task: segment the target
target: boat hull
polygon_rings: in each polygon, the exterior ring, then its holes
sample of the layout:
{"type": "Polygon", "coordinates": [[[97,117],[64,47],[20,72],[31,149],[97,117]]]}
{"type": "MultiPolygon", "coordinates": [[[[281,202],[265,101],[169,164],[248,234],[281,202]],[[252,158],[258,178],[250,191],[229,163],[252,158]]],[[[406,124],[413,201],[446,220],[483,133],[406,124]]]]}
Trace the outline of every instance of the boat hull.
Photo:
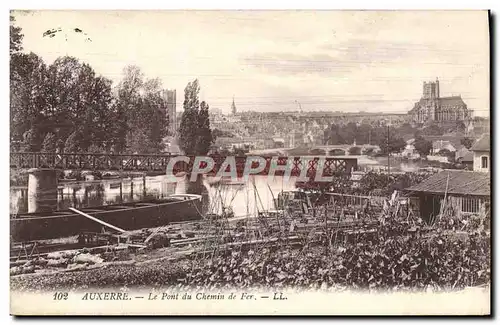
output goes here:
{"type": "MultiPolygon", "coordinates": [[[[81,209],[81,211],[105,222],[125,230],[158,227],[174,222],[201,220],[201,195],[173,195],[165,199],[103,206],[81,209]]],[[[28,241],[59,238],[77,235],[82,232],[102,232],[103,225],[69,210],[63,210],[50,213],[37,213],[25,214],[10,219],[10,228],[12,240],[17,241],[28,241]]]]}

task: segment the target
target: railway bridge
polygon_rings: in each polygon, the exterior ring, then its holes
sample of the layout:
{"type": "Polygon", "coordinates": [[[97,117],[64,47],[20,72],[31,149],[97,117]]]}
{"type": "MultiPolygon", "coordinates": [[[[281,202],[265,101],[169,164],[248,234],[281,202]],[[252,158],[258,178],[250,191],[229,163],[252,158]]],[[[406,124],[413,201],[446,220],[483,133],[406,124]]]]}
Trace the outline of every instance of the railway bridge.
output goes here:
{"type": "Polygon", "coordinates": [[[58,153],[36,152],[10,152],[10,169],[26,169],[29,174],[28,183],[28,212],[36,212],[50,210],[50,204],[43,204],[53,200],[57,201],[57,192],[58,172],[69,170],[110,171],[133,172],[170,172],[174,175],[181,173],[190,173],[195,169],[205,169],[205,175],[216,175],[220,172],[230,172],[232,164],[236,169],[237,176],[241,177],[246,169],[253,169],[252,175],[283,175],[286,169],[291,176],[306,176],[314,179],[319,172],[324,178],[339,173],[349,173],[357,168],[357,158],[318,156],[285,157],[271,156],[232,156],[210,155],[205,157],[185,156],[166,154],[107,154],[85,153],[58,153]],[[208,169],[207,160],[212,162],[213,167],[208,169]],[[228,157],[233,163],[228,164],[228,157]]]}

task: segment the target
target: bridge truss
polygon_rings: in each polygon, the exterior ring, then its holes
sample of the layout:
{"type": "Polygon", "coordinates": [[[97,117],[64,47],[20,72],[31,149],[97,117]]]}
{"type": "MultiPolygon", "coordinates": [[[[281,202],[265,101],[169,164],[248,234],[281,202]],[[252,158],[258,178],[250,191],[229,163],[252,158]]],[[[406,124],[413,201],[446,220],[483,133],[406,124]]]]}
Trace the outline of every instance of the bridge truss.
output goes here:
{"type": "MultiPolygon", "coordinates": [[[[10,167],[16,169],[43,168],[63,170],[121,171],[138,172],[166,172],[170,160],[179,156],[166,154],[161,155],[153,154],[114,154],[66,153],[21,152],[10,152],[10,167]]],[[[261,156],[266,162],[265,168],[257,174],[268,175],[273,158],[278,165],[284,165],[291,164],[291,176],[299,176],[303,168],[307,168],[307,176],[315,176],[321,159],[324,160],[323,175],[330,176],[339,173],[349,173],[357,167],[357,158],[343,158],[314,156],[302,157],[283,157],[261,156]]],[[[189,158],[189,163],[182,161],[175,162],[173,173],[190,172],[193,168],[195,156],[185,156],[189,158]]],[[[209,155],[215,162],[214,168],[207,174],[216,174],[227,157],[218,155],[209,155]]],[[[247,160],[247,156],[235,156],[236,167],[239,177],[243,174],[247,160]]],[[[258,168],[258,162],[252,162],[252,168],[258,168]]],[[[276,175],[284,174],[277,171],[276,175]]],[[[205,167],[201,162],[200,167],[205,167]]]]}

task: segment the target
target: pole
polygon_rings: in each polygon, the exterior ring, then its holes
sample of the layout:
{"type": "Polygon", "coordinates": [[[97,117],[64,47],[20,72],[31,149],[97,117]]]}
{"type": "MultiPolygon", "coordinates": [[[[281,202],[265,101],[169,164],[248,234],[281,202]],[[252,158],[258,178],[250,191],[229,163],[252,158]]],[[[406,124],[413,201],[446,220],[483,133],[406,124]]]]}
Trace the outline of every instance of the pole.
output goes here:
{"type": "Polygon", "coordinates": [[[68,209],[83,216],[89,219],[108,227],[122,233],[126,233],[127,231],[98,219],[87,214],[74,208],[70,208],[68,209]]]}
{"type": "Polygon", "coordinates": [[[133,201],[134,193],[134,187],[133,176],[131,176],[130,191],[130,195],[131,201],[133,201]]]}
{"type": "Polygon", "coordinates": [[[390,151],[389,142],[390,132],[390,128],[388,124],[387,126],[387,143],[388,159],[388,175],[390,178],[390,151]]]}

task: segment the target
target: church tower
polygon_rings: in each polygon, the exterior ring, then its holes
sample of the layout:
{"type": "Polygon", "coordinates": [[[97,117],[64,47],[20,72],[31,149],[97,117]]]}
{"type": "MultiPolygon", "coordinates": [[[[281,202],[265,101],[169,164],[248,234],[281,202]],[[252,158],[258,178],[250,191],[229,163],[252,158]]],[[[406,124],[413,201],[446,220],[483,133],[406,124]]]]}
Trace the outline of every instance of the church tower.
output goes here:
{"type": "Polygon", "coordinates": [[[233,115],[236,115],[237,111],[234,99],[234,97],[233,95],[233,99],[231,107],[231,111],[233,115]]]}

